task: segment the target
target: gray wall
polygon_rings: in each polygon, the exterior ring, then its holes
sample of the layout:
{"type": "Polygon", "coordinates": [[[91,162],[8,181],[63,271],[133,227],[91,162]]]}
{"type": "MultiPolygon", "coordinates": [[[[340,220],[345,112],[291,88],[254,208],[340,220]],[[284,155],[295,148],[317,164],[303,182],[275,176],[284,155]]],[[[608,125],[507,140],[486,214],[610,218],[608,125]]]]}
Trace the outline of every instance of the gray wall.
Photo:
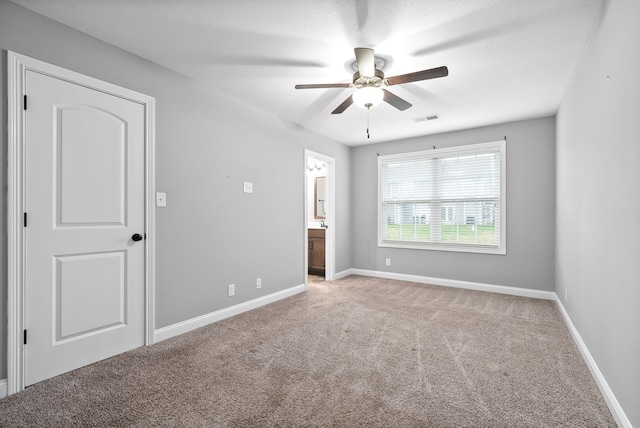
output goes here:
{"type": "Polygon", "coordinates": [[[351,267],[349,192],[350,149],[295,126],[154,64],[38,15],[5,0],[0,0],[0,47],[2,51],[0,69],[0,116],[2,120],[2,160],[0,164],[0,185],[4,191],[0,200],[0,275],[2,279],[0,301],[0,379],[6,378],[6,241],[6,185],[7,151],[6,50],[11,50],[156,97],[156,120],[157,190],[167,192],[168,207],[157,209],[157,257],[156,328],[162,327],[304,283],[304,229],[307,223],[303,217],[304,153],[305,147],[336,158],[337,202],[335,219],[337,272],[351,267]],[[248,195],[242,192],[242,181],[254,181],[254,194],[248,195]],[[226,297],[226,285],[236,283],[236,297],[226,297]],[[263,287],[255,290],[256,277],[262,277],[263,287]]]}
{"type": "Polygon", "coordinates": [[[640,267],[640,26],[640,3],[636,0],[605,1],[602,16],[593,31],[557,116],[557,253],[556,289],[572,320],[633,426],[640,427],[640,267]],[[567,289],[568,300],[563,299],[567,289]]]}
{"type": "Polygon", "coordinates": [[[352,157],[353,197],[352,212],[353,268],[400,273],[550,291],[554,290],[555,171],[555,125],[554,118],[543,118],[405,140],[360,147],[353,150],[352,157]],[[507,136],[507,255],[494,255],[377,247],[377,153],[383,155],[439,148],[500,140],[507,136]],[[392,264],[389,268],[384,264],[387,257],[392,258],[392,264]]]}

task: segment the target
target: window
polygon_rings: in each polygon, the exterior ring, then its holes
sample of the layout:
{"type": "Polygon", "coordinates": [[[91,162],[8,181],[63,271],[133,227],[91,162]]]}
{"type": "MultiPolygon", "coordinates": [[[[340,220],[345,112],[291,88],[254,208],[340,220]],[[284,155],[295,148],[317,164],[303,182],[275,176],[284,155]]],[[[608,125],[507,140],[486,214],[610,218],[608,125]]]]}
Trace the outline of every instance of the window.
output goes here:
{"type": "Polygon", "coordinates": [[[505,141],[495,142],[379,157],[379,246],[454,251],[506,254],[505,217],[506,208],[505,195],[505,141]]]}

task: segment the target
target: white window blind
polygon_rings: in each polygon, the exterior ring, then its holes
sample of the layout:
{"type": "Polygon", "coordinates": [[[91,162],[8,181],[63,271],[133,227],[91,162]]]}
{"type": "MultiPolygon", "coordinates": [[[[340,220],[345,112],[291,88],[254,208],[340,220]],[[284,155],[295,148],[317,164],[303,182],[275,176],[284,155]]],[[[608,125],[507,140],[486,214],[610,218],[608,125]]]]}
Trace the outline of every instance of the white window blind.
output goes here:
{"type": "Polygon", "coordinates": [[[505,179],[505,141],[497,142],[379,157],[379,245],[387,246],[434,249],[456,251],[483,252],[505,254],[505,179]]]}

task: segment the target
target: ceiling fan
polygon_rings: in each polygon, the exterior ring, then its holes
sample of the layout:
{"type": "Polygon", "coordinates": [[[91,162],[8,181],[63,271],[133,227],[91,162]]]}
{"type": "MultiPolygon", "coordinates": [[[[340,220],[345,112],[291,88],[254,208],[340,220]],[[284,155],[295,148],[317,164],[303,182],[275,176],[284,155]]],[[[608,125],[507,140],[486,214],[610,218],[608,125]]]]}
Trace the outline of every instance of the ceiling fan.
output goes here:
{"type": "Polygon", "coordinates": [[[388,91],[382,87],[448,76],[448,68],[444,66],[386,78],[383,72],[375,67],[375,61],[374,50],[369,48],[354,48],[358,70],[354,73],[352,83],[310,84],[299,84],[294,87],[298,89],[337,88],[354,88],[358,89],[335,109],[331,114],[342,114],[351,104],[355,103],[368,109],[384,101],[401,111],[408,109],[412,104],[388,91]]]}

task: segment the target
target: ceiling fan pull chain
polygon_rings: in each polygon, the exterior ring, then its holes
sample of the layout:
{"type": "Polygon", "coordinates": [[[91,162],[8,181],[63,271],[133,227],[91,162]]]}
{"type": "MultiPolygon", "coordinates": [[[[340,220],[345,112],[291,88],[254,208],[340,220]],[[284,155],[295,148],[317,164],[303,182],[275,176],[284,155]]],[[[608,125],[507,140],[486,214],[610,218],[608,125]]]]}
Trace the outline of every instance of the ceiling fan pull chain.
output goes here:
{"type": "Polygon", "coordinates": [[[367,126],[366,131],[368,140],[370,138],[369,129],[369,123],[370,107],[367,107],[367,126]]]}

